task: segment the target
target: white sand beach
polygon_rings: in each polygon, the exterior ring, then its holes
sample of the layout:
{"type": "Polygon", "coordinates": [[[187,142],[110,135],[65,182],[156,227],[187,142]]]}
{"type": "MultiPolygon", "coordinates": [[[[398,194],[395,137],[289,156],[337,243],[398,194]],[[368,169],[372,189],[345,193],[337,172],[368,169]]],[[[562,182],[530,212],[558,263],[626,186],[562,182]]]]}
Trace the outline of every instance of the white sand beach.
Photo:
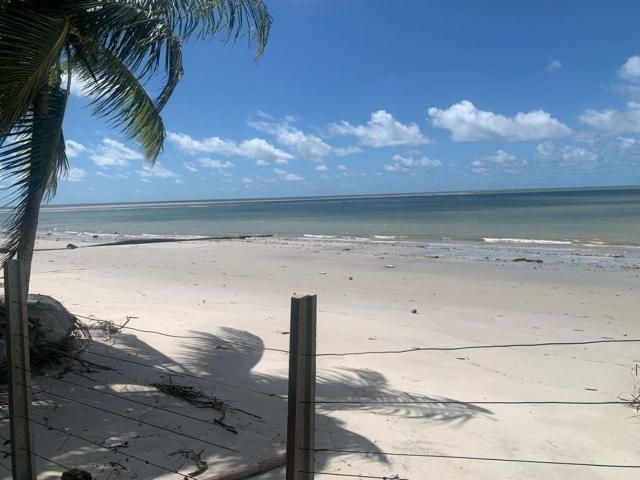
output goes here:
{"type": "MultiPolygon", "coordinates": [[[[196,468],[173,453],[184,448],[199,452],[208,465],[201,479],[285,450],[288,355],[268,349],[288,349],[289,301],[293,292],[318,294],[317,353],[383,351],[421,347],[444,347],[640,338],[640,279],[637,259],[575,256],[577,263],[556,256],[542,263],[512,262],[513,253],[496,250],[493,257],[472,259],[390,244],[362,244],[256,239],[244,241],[216,241],[106,247],[36,252],[31,292],[50,295],[62,302],[71,312],[123,324],[137,329],[162,332],[166,335],[126,329],[110,337],[97,335],[82,358],[114,370],[84,369],[77,363],[62,362],[62,381],[34,376],[34,419],[54,428],[36,427],[35,451],[64,465],[90,470],[98,479],[176,477],[156,465],[188,473],[196,468]],[[175,384],[191,386],[229,404],[224,422],[238,433],[116,397],[124,397],[210,421],[221,415],[166,396],[150,384],[171,379],[175,384]],[[65,397],[186,434],[189,438],[70,401],[65,397]],[[143,363],[186,372],[189,376],[172,375],[144,367],[143,363]],[[75,434],[106,446],[128,444],[108,451],[69,435],[75,434]],[[211,445],[218,444],[250,455],[235,453],[211,445]],[[82,386],[117,395],[92,392],[82,386]],[[154,466],[126,456],[149,460],[154,466]]],[[[640,416],[627,405],[581,405],[365,404],[317,406],[316,447],[374,452],[428,454],[563,462],[640,465],[640,416]]],[[[640,382],[635,369],[640,360],[640,343],[604,343],[589,345],[522,347],[317,357],[317,400],[430,401],[613,401],[629,397],[640,382]]],[[[634,478],[635,470],[403,456],[317,453],[316,471],[407,479],[507,479],[618,480],[634,478]]],[[[37,460],[45,478],[57,478],[62,468],[37,460]]],[[[284,468],[255,478],[284,478],[284,468]]],[[[40,248],[65,244],[41,241],[40,248]]],[[[2,436],[8,437],[7,421],[2,421],[2,436]]]]}

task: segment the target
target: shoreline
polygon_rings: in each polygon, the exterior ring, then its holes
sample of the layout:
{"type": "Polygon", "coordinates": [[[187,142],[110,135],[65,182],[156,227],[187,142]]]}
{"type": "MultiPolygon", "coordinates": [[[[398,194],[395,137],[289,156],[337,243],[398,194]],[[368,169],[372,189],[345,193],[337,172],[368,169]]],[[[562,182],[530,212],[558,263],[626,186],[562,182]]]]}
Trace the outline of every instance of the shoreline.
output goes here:
{"type": "Polygon", "coordinates": [[[306,235],[298,236],[263,234],[212,237],[191,235],[168,236],[164,235],[126,235],[96,234],[89,232],[71,232],[58,236],[38,234],[38,243],[51,245],[47,248],[62,248],[55,244],[67,242],[85,246],[108,246],[195,241],[200,242],[230,240],[260,239],[264,238],[273,243],[309,245],[320,248],[363,251],[379,248],[388,248],[408,255],[445,258],[467,261],[521,261],[538,260],[542,263],[565,265],[570,268],[576,265],[599,268],[631,270],[640,270],[640,246],[596,243],[570,243],[550,241],[511,241],[459,241],[450,240],[432,241],[406,240],[381,236],[377,238],[345,238],[317,235],[306,235]]]}

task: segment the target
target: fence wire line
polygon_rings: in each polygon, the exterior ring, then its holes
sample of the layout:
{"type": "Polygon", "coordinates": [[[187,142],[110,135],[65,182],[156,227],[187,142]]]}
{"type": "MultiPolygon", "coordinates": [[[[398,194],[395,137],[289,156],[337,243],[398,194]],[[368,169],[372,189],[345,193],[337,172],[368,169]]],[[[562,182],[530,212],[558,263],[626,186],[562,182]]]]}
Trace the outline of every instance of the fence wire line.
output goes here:
{"type": "Polygon", "coordinates": [[[322,475],[343,477],[360,478],[368,479],[391,480],[408,480],[408,479],[395,476],[376,476],[360,474],[350,474],[334,472],[312,471],[301,470],[298,472],[307,474],[318,475],[322,475]]]}
{"type": "Polygon", "coordinates": [[[545,464],[545,465],[568,466],[623,469],[625,468],[636,469],[640,468],[640,465],[610,464],[591,463],[581,462],[570,462],[546,460],[513,459],[486,457],[468,456],[437,454],[416,454],[400,452],[361,451],[345,449],[333,449],[329,448],[309,449],[301,448],[301,450],[309,451],[313,451],[317,453],[328,453],[351,454],[366,455],[429,458],[461,460],[484,461],[510,463],[545,464]]]}
{"type": "Polygon", "coordinates": [[[71,402],[126,419],[139,424],[145,425],[183,437],[198,441],[209,445],[218,448],[248,457],[257,460],[263,460],[260,458],[239,450],[216,443],[159,425],[140,419],[132,417],[101,407],[56,393],[37,387],[29,386],[22,384],[18,384],[34,391],[61,398],[71,402]]]}
{"type": "Polygon", "coordinates": [[[32,450],[27,449],[23,449],[27,452],[45,461],[62,468],[65,470],[70,470],[70,468],[61,463],[60,463],[49,458],[39,454],[36,452],[32,450]]]}
{"type": "Polygon", "coordinates": [[[386,354],[398,354],[411,353],[425,351],[454,351],[478,349],[510,348],[523,347],[563,346],[571,346],[612,343],[639,343],[640,339],[612,339],[608,339],[570,342],[553,342],[531,343],[498,344],[451,347],[413,347],[405,349],[377,351],[343,352],[329,353],[302,354],[308,356],[322,357],[339,356],[356,356],[386,354]]]}
{"type": "MultiPolygon", "coordinates": [[[[136,361],[101,353],[91,351],[84,347],[81,352],[118,361],[148,368],[161,372],[165,374],[167,373],[178,376],[182,376],[205,382],[216,386],[220,385],[269,397],[273,397],[286,400],[287,396],[266,392],[248,387],[228,383],[217,380],[212,380],[185,372],[177,371],[161,365],[156,366],[136,361]]],[[[50,347],[41,347],[42,349],[59,353],[68,358],[77,359],[67,351],[57,348],[49,346],[50,347]]],[[[14,334],[16,337],[27,338],[27,335],[14,334]]]]}
{"type": "MultiPolygon", "coordinates": [[[[200,480],[195,477],[188,474],[179,473],[177,470],[173,470],[167,467],[162,466],[148,460],[129,453],[124,453],[116,448],[111,448],[82,436],[70,432],[30,418],[28,420],[33,423],[41,426],[49,430],[53,430],[88,443],[103,449],[141,462],[145,464],[150,465],[167,472],[178,475],[183,478],[189,478],[193,480],[200,480]]],[[[61,463],[57,465],[62,467],[61,463]]],[[[63,467],[67,470],[69,468],[63,467]]]]}
{"type": "MultiPolygon", "coordinates": [[[[96,322],[102,324],[112,325],[117,329],[126,329],[138,332],[158,335],[173,338],[186,339],[201,340],[202,336],[190,335],[181,335],[171,334],[159,331],[142,329],[135,327],[128,326],[128,324],[120,325],[111,320],[102,319],[90,316],[78,314],[68,311],[58,311],[57,314],[63,315],[69,317],[75,317],[96,322]]],[[[270,351],[288,354],[289,350],[265,347],[258,347],[244,343],[235,343],[238,345],[249,350],[260,351],[270,351]]],[[[12,303],[22,306],[29,307],[28,303],[17,301],[13,301],[12,303]]],[[[223,345],[215,345],[214,348],[222,350],[229,350],[229,348],[223,345]]]]}
{"type": "MultiPolygon", "coordinates": [[[[328,356],[353,356],[387,354],[398,354],[411,353],[425,351],[455,351],[479,349],[504,348],[527,348],[549,346],[574,346],[613,343],[636,343],[640,342],[640,338],[636,339],[617,339],[605,337],[599,340],[526,343],[477,345],[450,347],[413,347],[402,349],[392,350],[368,351],[346,352],[331,352],[311,354],[304,354],[302,355],[319,357],[328,356]]],[[[119,329],[127,329],[138,332],[154,334],[171,338],[194,339],[200,339],[203,337],[184,335],[178,335],[152,330],[142,329],[126,325],[118,325],[114,321],[102,319],[70,312],[58,312],[67,316],[81,318],[104,324],[110,324],[119,329]]],[[[253,350],[278,352],[285,354],[289,354],[288,350],[275,348],[263,347],[256,347],[247,344],[237,343],[241,346],[253,350]]],[[[216,345],[215,349],[228,350],[224,345],[216,345]]],[[[28,306],[28,303],[13,302],[23,306],[28,306]]]]}
{"type": "MultiPolygon", "coordinates": [[[[26,452],[47,462],[62,468],[69,471],[69,467],[66,466],[49,458],[37,453],[33,450],[20,447],[26,452]]],[[[0,467],[4,468],[10,473],[12,473],[12,469],[6,465],[0,462],[0,467]]],[[[7,438],[3,440],[8,441],[7,438]]]]}
{"type": "MultiPolygon", "coordinates": [[[[74,387],[84,389],[95,393],[99,393],[114,398],[120,399],[156,410],[161,411],[200,422],[212,426],[221,426],[214,422],[187,414],[163,407],[143,402],[118,394],[96,389],[60,378],[43,374],[39,374],[44,378],[67,384],[74,387]]],[[[33,375],[39,375],[31,370],[30,370],[16,367],[33,375]]]]}
{"type": "Polygon", "coordinates": [[[548,405],[592,406],[603,405],[623,405],[633,407],[635,404],[633,400],[603,401],[559,401],[553,400],[531,401],[472,401],[450,400],[441,400],[413,401],[409,400],[405,401],[370,401],[366,400],[360,401],[305,401],[300,403],[320,405],[326,404],[333,405],[419,405],[423,404],[428,405],[432,404],[451,405],[548,405]]]}

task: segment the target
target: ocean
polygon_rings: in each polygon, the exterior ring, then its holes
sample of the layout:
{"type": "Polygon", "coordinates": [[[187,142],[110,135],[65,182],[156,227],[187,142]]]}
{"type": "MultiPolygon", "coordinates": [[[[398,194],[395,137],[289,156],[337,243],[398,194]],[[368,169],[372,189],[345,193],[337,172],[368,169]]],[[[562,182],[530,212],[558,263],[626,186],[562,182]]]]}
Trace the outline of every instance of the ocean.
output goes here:
{"type": "Polygon", "coordinates": [[[341,240],[369,242],[465,242],[562,245],[579,244],[588,246],[609,245],[640,246],[640,187],[600,189],[476,192],[269,199],[180,201],[81,205],[49,205],[42,209],[39,230],[41,236],[117,239],[136,237],[178,237],[270,234],[286,238],[341,240]]]}

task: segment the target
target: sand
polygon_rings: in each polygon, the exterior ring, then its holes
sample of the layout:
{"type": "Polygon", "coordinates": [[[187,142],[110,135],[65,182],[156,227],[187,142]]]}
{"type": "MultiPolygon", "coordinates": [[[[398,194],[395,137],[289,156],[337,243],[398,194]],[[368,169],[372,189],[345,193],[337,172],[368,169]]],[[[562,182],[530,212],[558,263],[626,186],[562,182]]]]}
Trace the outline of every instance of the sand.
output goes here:
{"type": "MultiPolygon", "coordinates": [[[[288,349],[289,301],[293,292],[318,294],[318,353],[384,351],[424,346],[437,347],[640,338],[640,271],[636,257],[615,259],[609,255],[555,255],[530,250],[523,254],[545,263],[511,262],[519,252],[495,249],[476,255],[463,255],[395,245],[261,239],[257,240],[123,246],[36,252],[31,292],[52,295],[75,313],[122,324],[130,316],[128,326],[165,335],[126,329],[112,336],[98,334],[87,350],[140,363],[132,364],[86,353],[82,357],[115,370],[83,369],[71,363],[63,381],[34,377],[34,419],[55,428],[36,427],[35,451],[61,464],[90,470],[99,478],[179,478],[158,467],[190,472],[196,468],[173,452],[184,449],[201,452],[209,468],[199,479],[282,452],[286,438],[287,354],[269,349],[288,349]],[[211,422],[221,415],[165,396],[150,384],[169,380],[179,385],[190,385],[229,404],[224,422],[238,431],[237,435],[211,422]],[[67,432],[107,446],[127,442],[127,447],[105,450],[71,436],[67,432]],[[123,397],[202,419],[205,423],[116,397],[123,397]],[[188,373],[188,377],[147,368],[141,362],[188,373]],[[149,423],[184,433],[186,437],[153,427],[149,423]],[[237,450],[245,455],[218,448],[214,444],[237,450]],[[125,455],[151,461],[152,466],[125,455]],[[113,413],[87,407],[94,404],[113,413]]],[[[625,405],[484,405],[444,403],[415,405],[318,405],[316,447],[360,451],[465,456],[567,462],[640,465],[640,421],[635,410],[625,405]]],[[[607,401],[628,398],[640,382],[635,369],[640,360],[640,343],[603,343],[598,345],[526,347],[318,357],[317,400],[429,401],[607,401]]],[[[410,479],[628,479],[636,476],[635,470],[378,455],[318,453],[316,471],[410,479]]],[[[42,478],[57,478],[62,468],[37,460],[42,478]]],[[[257,478],[284,478],[284,468],[257,478]]],[[[2,436],[8,437],[7,420],[2,420],[2,436]]],[[[41,247],[61,244],[43,241],[41,247]]]]}

